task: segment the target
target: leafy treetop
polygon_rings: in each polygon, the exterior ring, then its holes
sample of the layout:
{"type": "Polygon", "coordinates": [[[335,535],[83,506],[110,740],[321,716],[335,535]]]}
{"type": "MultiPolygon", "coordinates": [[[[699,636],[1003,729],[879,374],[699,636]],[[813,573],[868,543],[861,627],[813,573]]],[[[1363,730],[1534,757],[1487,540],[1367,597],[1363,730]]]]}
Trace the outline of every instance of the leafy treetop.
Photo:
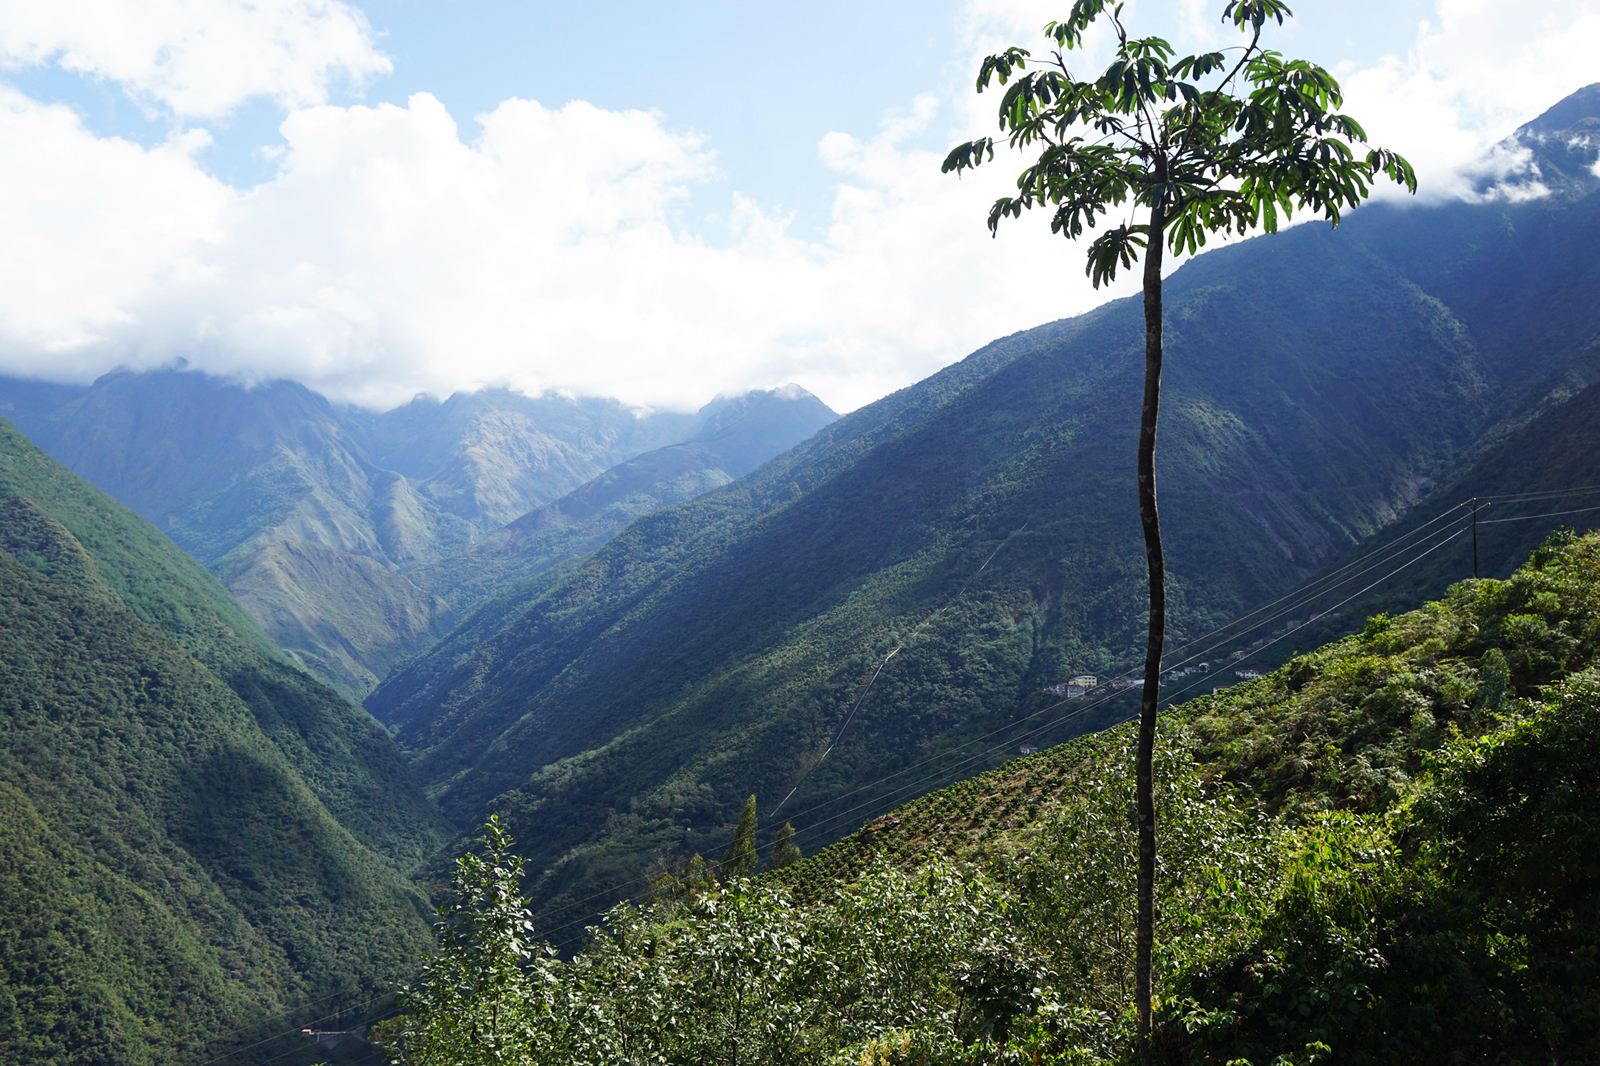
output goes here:
{"type": "MultiPolygon", "coordinates": [[[[1366,145],[1366,133],[1356,120],[1338,112],[1344,101],[1337,81],[1322,67],[1260,47],[1261,30],[1270,18],[1281,24],[1291,12],[1283,0],[1231,0],[1222,17],[1251,36],[1231,60],[1226,49],[1173,60],[1174,48],[1160,37],[1129,38],[1117,3],[1108,10],[1118,43],[1115,59],[1095,80],[1076,80],[1061,51],[1082,47],[1085,30],[1107,11],[1106,0],[1077,0],[1068,18],[1044,29],[1058,47],[1037,70],[1027,71],[1032,53],[1016,45],[984,60],[976,83],[980,93],[995,79],[1008,86],[998,111],[1012,148],[1039,148],[1039,156],[1018,175],[1018,195],[999,198],[987,215],[990,228],[1035,206],[1053,206],[1052,231],[1074,240],[1112,207],[1129,203],[1149,210],[1150,222],[1126,222],[1101,233],[1089,247],[1087,272],[1096,288],[1130,265],[1153,231],[1176,252],[1196,252],[1211,231],[1244,234],[1258,227],[1270,233],[1298,206],[1338,223],[1342,211],[1362,203],[1379,173],[1415,192],[1416,174],[1404,157],[1383,148],[1354,149],[1366,145]]],[[[994,158],[993,137],[982,137],[951,149],[942,170],[960,172],[994,158]]]]}

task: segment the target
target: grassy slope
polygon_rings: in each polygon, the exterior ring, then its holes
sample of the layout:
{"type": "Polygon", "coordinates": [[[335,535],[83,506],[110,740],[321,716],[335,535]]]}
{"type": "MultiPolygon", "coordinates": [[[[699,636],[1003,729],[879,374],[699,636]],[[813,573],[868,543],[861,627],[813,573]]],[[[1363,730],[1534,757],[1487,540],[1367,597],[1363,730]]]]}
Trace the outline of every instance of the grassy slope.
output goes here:
{"type": "Polygon", "coordinates": [[[210,575],[144,522],[60,467],[0,422],[0,567],[6,744],[0,786],[7,812],[3,847],[16,860],[4,891],[6,1019],[0,1028],[17,1061],[191,1062],[227,1048],[207,1041],[297,1003],[349,989],[358,994],[403,978],[426,939],[425,906],[402,874],[437,846],[437,823],[387,738],[370,719],[276,657],[265,637],[210,575]]]}

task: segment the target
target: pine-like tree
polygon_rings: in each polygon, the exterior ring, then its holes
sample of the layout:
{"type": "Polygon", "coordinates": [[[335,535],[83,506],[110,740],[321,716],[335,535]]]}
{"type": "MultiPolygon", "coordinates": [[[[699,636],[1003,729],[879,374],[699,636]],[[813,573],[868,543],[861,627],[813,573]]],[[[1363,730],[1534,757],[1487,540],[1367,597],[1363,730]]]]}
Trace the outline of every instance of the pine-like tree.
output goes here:
{"type": "Polygon", "coordinates": [[[781,869],[799,861],[802,856],[799,846],[793,842],[794,830],[791,823],[786,822],[776,833],[770,858],[770,868],[774,870],[781,869]]]}
{"type": "Polygon", "coordinates": [[[754,871],[757,861],[756,835],[757,829],[756,796],[751,795],[745,804],[730,843],[719,866],[719,874],[724,879],[747,877],[754,871]]]}

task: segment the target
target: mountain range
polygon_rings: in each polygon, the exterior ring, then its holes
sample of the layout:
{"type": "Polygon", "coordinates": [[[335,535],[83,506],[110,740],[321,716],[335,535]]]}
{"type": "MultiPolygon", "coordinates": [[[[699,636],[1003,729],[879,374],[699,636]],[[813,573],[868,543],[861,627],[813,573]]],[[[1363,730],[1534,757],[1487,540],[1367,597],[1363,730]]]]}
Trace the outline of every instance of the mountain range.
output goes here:
{"type": "MultiPolygon", "coordinates": [[[[818,400],[796,387],[716,400],[697,415],[633,411],[612,400],[528,397],[501,389],[457,394],[442,402],[424,396],[383,414],[336,406],[294,382],[272,381],[251,388],[189,371],[114,373],[79,388],[0,379],[0,410],[53,456],[148,519],[219,576],[247,610],[296,661],[357,702],[398,662],[442,637],[463,612],[499,585],[481,561],[494,557],[492,544],[469,560],[446,564],[512,521],[579,489],[585,529],[547,540],[539,565],[549,566],[592,548],[633,515],[724,482],[800,440],[835,416],[818,400]],[[606,515],[590,482],[631,459],[606,515]]],[[[539,566],[521,562],[501,569],[527,575],[539,566]]]]}
{"type": "MultiPolygon", "coordinates": [[[[630,889],[651,862],[720,849],[746,796],[758,795],[764,822],[792,820],[810,846],[842,838],[869,815],[1003,761],[1024,740],[1049,743],[1116,722],[1127,700],[1076,704],[1059,691],[1075,675],[1116,678],[1137,661],[1145,619],[1144,563],[1131,474],[1143,349],[1141,307],[1130,299],[997,340],[952,367],[842,418],[797,387],[720,398],[695,415],[637,413],[611,401],[481,391],[377,413],[340,408],[293,383],[234,384],[184,370],[109,375],[87,387],[0,380],[0,701],[5,702],[0,845],[18,876],[0,886],[0,1044],[18,1061],[206,1062],[319,1000],[354,1015],[407,976],[427,942],[425,895],[457,839],[497,813],[524,848],[543,929],[566,928],[630,889]]],[[[1600,382],[1600,173],[1600,86],[1590,86],[1518,131],[1509,147],[1532,162],[1520,186],[1486,183],[1472,202],[1365,206],[1335,230],[1313,223],[1197,256],[1167,281],[1167,388],[1158,461],[1169,558],[1172,643],[1192,641],[1376,551],[1400,559],[1431,521],[1463,535],[1296,639],[1470,575],[1460,503],[1480,499],[1480,568],[1499,575],[1556,525],[1589,523],[1600,382]]]]}
{"type": "MultiPolygon", "coordinates": [[[[366,705],[392,729],[446,815],[463,827],[500,812],[542,873],[535,901],[564,907],[626,881],[656,855],[713,847],[745,796],[759,794],[769,818],[830,819],[835,795],[862,804],[891,772],[1048,706],[1047,690],[1078,674],[1115,675],[1130,665],[1142,636],[1144,589],[1131,471],[1141,368],[1142,316],[1136,301],[1117,301],[1085,316],[1007,337],[930,379],[851,414],[733,484],[638,520],[585,561],[499,593],[430,651],[399,668],[366,705]]],[[[1522,129],[1513,147],[1530,154],[1539,186],[1487,192],[1475,203],[1366,206],[1336,230],[1314,223],[1198,256],[1167,280],[1167,386],[1158,463],[1172,583],[1169,628],[1181,643],[1294,588],[1382,531],[1503,442],[1596,380],[1600,285],[1600,178],[1574,162],[1600,118],[1600,90],[1590,88],[1522,129]]],[[[1103,723],[1061,711],[1062,734],[1103,723]]]]}

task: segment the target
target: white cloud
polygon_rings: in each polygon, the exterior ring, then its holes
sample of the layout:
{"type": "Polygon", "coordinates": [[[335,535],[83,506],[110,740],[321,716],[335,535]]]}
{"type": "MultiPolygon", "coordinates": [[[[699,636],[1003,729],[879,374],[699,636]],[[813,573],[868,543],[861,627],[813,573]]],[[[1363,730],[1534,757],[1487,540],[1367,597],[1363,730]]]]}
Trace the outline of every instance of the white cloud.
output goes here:
{"type": "Polygon", "coordinates": [[[7,252],[0,260],[0,336],[5,338],[8,370],[44,376],[81,375],[106,367],[103,345],[109,336],[138,327],[135,303],[154,287],[182,282],[206,269],[197,258],[208,243],[220,238],[220,214],[235,194],[197,168],[191,154],[205,143],[204,133],[189,134],[152,149],[86,133],[75,114],[65,107],[40,105],[11,90],[0,88],[0,151],[8,164],[0,170],[0,232],[7,252]]]}
{"type": "MultiPolygon", "coordinates": [[[[72,112],[0,90],[0,215],[0,370],[83,381],[114,366],[154,367],[184,357],[195,367],[244,378],[292,377],[337,399],[379,405],[488,384],[610,395],[638,404],[692,408],[718,391],[796,381],[845,410],[921,378],[1002,334],[1077,312],[1134,287],[1095,293],[1083,277],[1083,252],[1050,235],[1043,216],[1010,222],[991,240],[983,216],[1022,164],[1008,154],[960,180],[939,173],[940,152],[913,147],[940,127],[942,144],[993,129],[994,94],[974,95],[966,77],[949,99],[921,95],[870,139],[830,134],[818,148],[838,179],[830,226],[814,241],[795,236],[782,218],[748,197],[731,198],[726,235],[691,217],[688,190],[718,175],[709,146],[651,113],[506,100],[465,136],[435,98],[419,93],[404,107],[296,107],[285,120],[276,178],[246,191],[210,179],[195,160],[206,135],[193,131],[151,148],[92,134],[72,112]]],[[[1381,142],[1412,155],[1430,176],[1444,173],[1582,82],[1583,56],[1600,46],[1584,3],[1549,0],[1558,17],[1529,28],[1487,4],[1441,0],[1440,17],[1422,29],[1411,54],[1345,74],[1353,111],[1381,142]],[[1500,66],[1484,57],[1503,35],[1500,66]]],[[[1052,13],[1031,0],[974,0],[964,22],[970,54],[1031,37],[1052,13]]],[[[238,82],[283,99],[317,99],[330,71],[359,72],[360,49],[343,48],[344,66],[320,61],[238,82]]],[[[175,73],[196,87],[197,104],[137,80],[147,93],[191,114],[223,107],[248,90],[175,73]]],[[[308,2],[280,10],[339,17],[347,8],[308,2]]]]}
{"type": "Polygon", "coordinates": [[[687,188],[715,172],[698,138],[671,132],[657,115],[511,100],[483,118],[481,135],[469,143],[437,100],[420,93],[405,107],[317,107],[294,112],[281,127],[287,146],[277,179],[241,194],[203,175],[186,140],[149,150],[92,135],[65,109],[42,107],[11,94],[0,152],[32,151],[49,166],[0,170],[0,200],[15,207],[0,222],[8,245],[37,251],[36,262],[10,257],[15,283],[0,287],[0,349],[10,372],[83,379],[117,364],[148,368],[183,356],[195,367],[242,377],[289,376],[340,399],[378,404],[490,383],[613,395],[635,403],[689,407],[720,390],[798,381],[842,407],[854,406],[924,376],[1000,334],[1088,307],[1077,253],[1035,226],[990,241],[982,220],[1004,171],[960,181],[940,174],[938,154],[905,150],[903,141],[935,118],[937,103],[926,96],[871,141],[832,135],[821,149],[842,180],[826,239],[807,243],[749,199],[735,199],[731,242],[713,247],[674,222],[687,188]],[[61,222],[79,202],[94,209],[74,225],[61,222]]]}
{"type": "Polygon", "coordinates": [[[324,102],[333,83],[361,83],[392,68],[389,60],[376,49],[365,15],[342,0],[65,0],[0,0],[0,62],[12,67],[56,63],[65,70],[120,82],[134,98],[186,117],[215,117],[228,113],[248,98],[266,95],[291,108],[324,102]]]}
{"type": "Polygon", "coordinates": [[[1507,4],[1493,0],[1437,0],[1435,18],[1420,26],[1415,44],[1405,56],[1389,56],[1373,66],[1343,72],[1348,111],[1360,117],[1374,142],[1400,150],[1417,166],[1425,195],[1437,198],[1464,195],[1480,158],[1521,124],[1574,91],[1600,78],[1600,11],[1591,0],[1542,0],[1536,5],[1507,4]]]}

